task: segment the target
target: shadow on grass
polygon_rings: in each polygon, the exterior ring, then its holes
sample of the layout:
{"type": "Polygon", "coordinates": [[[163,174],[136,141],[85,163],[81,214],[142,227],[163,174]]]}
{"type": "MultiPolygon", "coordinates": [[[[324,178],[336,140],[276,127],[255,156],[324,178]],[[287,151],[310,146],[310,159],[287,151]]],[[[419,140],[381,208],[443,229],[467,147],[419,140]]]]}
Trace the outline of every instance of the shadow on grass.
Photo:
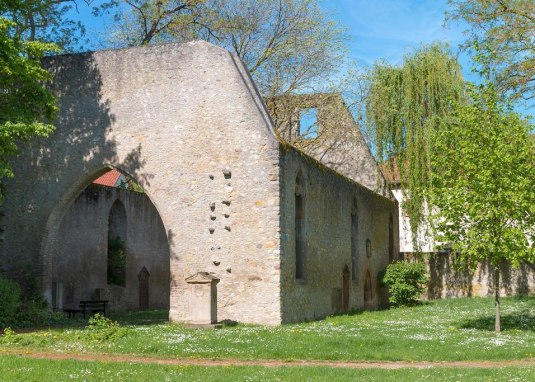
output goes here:
{"type": "Polygon", "coordinates": [[[107,316],[111,319],[118,322],[122,325],[157,325],[161,324],[168,323],[169,311],[166,309],[161,309],[157,310],[152,310],[134,311],[118,313],[111,313],[107,316]]]}
{"type": "MultiPolygon", "coordinates": [[[[501,330],[512,330],[531,331],[535,331],[535,314],[531,309],[526,309],[514,314],[501,314],[501,330]]],[[[488,331],[495,331],[495,315],[490,316],[478,317],[473,319],[461,321],[458,325],[459,328],[466,329],[472,329],[488,331]]]]}
{"type": "MultiPolygon", "coordinates": [[[[152,310],[123,312],[119,313],[115,312],[108,313],[106,316],[112,320],[117,322],[122,326],[142,326],[157,325],[167,323],[169,311],[166,309],[161,309],[159,310],[152,310]]],[[[80,314],[74,318],[69,318],[61,313],[54,313],[54,315],[48,324],[30,328],[21,328],[14,331],[22,333],[44,330],[48,330],[49,328],[60,329],[80,329],[86,327],[88,323],[89,315],[84,319],[80,314]]]]}

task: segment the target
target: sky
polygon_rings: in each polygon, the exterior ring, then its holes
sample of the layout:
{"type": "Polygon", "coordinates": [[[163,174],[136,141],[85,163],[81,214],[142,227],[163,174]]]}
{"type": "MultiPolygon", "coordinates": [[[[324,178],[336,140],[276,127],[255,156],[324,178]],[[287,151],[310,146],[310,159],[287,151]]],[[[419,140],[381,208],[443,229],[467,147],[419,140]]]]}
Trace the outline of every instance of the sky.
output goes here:
{"type": "MultiPolygon", "coordinates": [[[[422,44],[437,41],[441,41],[450,44],[452,51],[457,55],[462,68],[464,77],[471,81],[477,81],[477,76],[470,72],[472,65],[467,54],[459,51],[459,46],[465,39],[463,33],[467,26],[454,21],[444,27],[444,16],[448,7],[447,0],[319,0],[321,5],[330,16],[346,27],[349,35],[348,44],[351,58],[363,67],[371,67],[376,60],[384,60],[394,65],[402,63],[404,54],[412,52],[422,44]]],[[[80,18],[87,28],[88,36],[93,37],[92,42],[88,47],[92,50],[99,49],[98,36],[102,37],[106,32],[106,26],[111,24],[113,20],[98,19],[91,16],[90,8],[83,4],[78,7],[78,14],[72,14],[76,18],[80,18]]],[[[91,0],[91,7],[99,4],[104,0],[91,0]]],[[[527,112],[520,104],[516,109],[522,113],[527,112]]]]}
{"type": "Polygon", "coordinates": [[[455,51],[458,45],[463,41],[462,26],[455,23],[447,28],[443,26],[445,12],[447,8],[447,0],[331,0],[322,2],[323,7],[347,27],[350,35],[349,44],[352,58],[365,65],[372,65],[375,60],[383,59],[393,64],[401,63],[403,54],[419,47],[421,43],[429,43],[435,41],[443,41],[449,43],[455,51]]]}
{"type": "MultiPolygon", "coordinates": [[[[347,28],[349,37],[348,42],[351,58],[363,66],[371,66],[377,59],[383,59],[393,64],[401,63],[404,54],[418,48],[421,43],[429,43],[435,41],[441,41],[448,42],[452,47],[453,51],[457,53],[457,47],[463,40],[463,27],[455,23],[447,27],[443,26],[445,13],[447,6],[447,0],[320,0],[322,7],[335,19],[347,28]]],[[[91,16],[89,7],[82,3],[78,8],[78,14],[72,12],[73,18],[80,18],[87,28],[88,36],[93,37],[92,42],[88,47],[93,50],[98,49],[99,45],[95,38],[104,34],[111,20],[98,19],[91,16]]],[[[466,73],[469,74],[470,66],[466,57],[461,55],[460,58],[466,73]]],[[[101,4],[102,0],[92,0],[91,7],[101,4]]]]}

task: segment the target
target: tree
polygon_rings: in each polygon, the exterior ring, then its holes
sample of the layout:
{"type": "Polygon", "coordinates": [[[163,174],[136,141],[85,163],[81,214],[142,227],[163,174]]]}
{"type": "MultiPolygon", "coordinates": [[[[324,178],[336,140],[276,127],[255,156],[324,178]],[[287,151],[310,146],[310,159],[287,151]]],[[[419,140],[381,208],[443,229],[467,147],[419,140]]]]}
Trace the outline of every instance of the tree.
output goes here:
{"type": "Polygon", "coordinates": [[[416,232],[425,218],[425,190],[429,187],[431,179],[431,159],[432,137],[435,131],[440,131],[448,122],[449,116],[453,109],[453,102],[462,100],[464,83],[459,65],[446,46],[438,44],[432,44],[421,48],[412,54],[404,56],[403,64],[398,68],[385,63],[376,63],[369,74],[370,88],[367,100],[366,111],[368,131],[374,145],[376,158],[387,166],[396,167],[400,174],[400,181],[405,200],[401,207],[409,214],[415,247],[419,249],[416,232]]]}
{"type": "Polygon", "coordinates": [[[207,0],[111,0],[94,9],[94,15],[100,15],[118,10],[115,14],[116,23],[111,32],[111,36],[106,43],[118,46],[132,46],[145,45],[156,42],[172,41],[177,32],[184,30],[189,31],[195,23],[202,23],[199,5],[207,0]]]}
{"type": "Polygon", "coordinates": [[[34,135],[46,136],[52,131],[53,127],[50,123],[56,113],[57,107],[53,95],[44,87],[43,83],[50,79],[50,74],[41,67],[39,59],[46,51],[52,51],[56,49],[54,45],[35,41],[24,41],[16,34],[16,24],[0,16],[0,175],[0,202],[1,204],[4,190],[3,179],[13,176],[13,172],[9,164],[9,159],[18,153],[19,143],[25,142],[34,135]]]}
{"type": "Polygon", "coordinates": [[[215,26],[209,30],[205,28],[197,28],[197,36],[222,46],[234,53],[243,60],[251,73],[262,95],[266,97],[299,92],[316,92],[320,89],[325,90],[324,83],[330,83],[342,64],[346,63],[345,32],[335,21],[329,19],[316,0],[208,0],[205,6],[215,10],[215,26]]]}
{"type": "Polygon", "coordinates": [[[529,101],[535,97],[535,3],[531,0],[449,0],[451,10],[447,16],[448,20],[461,20],[469,24],[468,39],[465,46],[484,59],[484,63],[487,68],[492,68],[494,80],[500,93],[507,94],[512,98],[523,98],[529,101]],[[482,51],[478,47],[485,47],[482,51]]]}
{"type": "Polygon", "coordinates": [[[529,134],[531,127],[528,123],[499,103],[496,88],[488,84],[470,88],[471,103],[458,103],[454,111],[452,121],[443,129],[433,131],[432,180],[432,186],[429,199],[434,208],[433,224],[436,231],[436,239],[452,250],[457,263],[475,268],[480,262],[489,261],[494,267],[495,300],[496,308],[496,331],[500,331],[500,263],[505,260],[517,266],[523,261],[535,261],[535,249],[533,245],[535,238],[535,145],[529,134]]]}
{"type": "Polygon", "coordinates": [[[93,0],[5,0],[0,5],[0,16],[6,18],[14,23],[11,27],[12,36],[25,41],[42,41],[53,42],[64,51],[75,51],[81,49],[81,44],[85,33],[85,29],[81,22],[73,20],[67,17],[68,12],[74,7],[78,7],[79,2],[87,5],[93,0]]]}
{"type": "Polygon", "coordinates": [[[243,60],[251,73],[261,94],[266,97],[284,94],[315,91],[326,88],[325,83],[335,78],[339,69],[346,61],[345,32],[337,23],[329,19],[316,0],[221,0],[185,1],[125,0],[121,2],[129,7],[120,8],[118,28],[112,33],[112,37],[119,40],[119,46],[130,46],[162,41],[188,41],[196,39],[204,39],[226,48],[243,60]]]}

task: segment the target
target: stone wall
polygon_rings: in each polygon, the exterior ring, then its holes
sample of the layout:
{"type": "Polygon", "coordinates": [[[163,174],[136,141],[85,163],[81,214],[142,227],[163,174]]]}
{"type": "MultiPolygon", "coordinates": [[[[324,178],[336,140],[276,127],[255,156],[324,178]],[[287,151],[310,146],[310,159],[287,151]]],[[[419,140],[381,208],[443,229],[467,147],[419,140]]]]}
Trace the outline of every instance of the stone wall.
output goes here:
{"type": "MultiPolygon", "coordinates": [[[[494,267],[488,262],[482,264],[474,270],[460,270],[455,267],[452,255],[448,253],[424,253],[423,259],[430,278],[430,282],[424,297],[430,299],[457,297],[466,297],[477,296],[482,297],[494,295],[494,267]]],[[[524,263],[517,269],[513,268],[510,263],[503,261],[500,266],[500,278],[501,294],[506,296],[519,295],[526,295],[535,292],[535,264],[524,263]]],[[[403,257],[411,261],[421,261],[417,255],[406,253],[403,257]]]]}
{"type": "Polygon", "coordinates": [[[281,285],[282,310],[284,322],[292,322],[317,319],[343,310],[343,270],[346,265],[351,271],[351,212],[356,203],[357,227],[357,259],[355,280],[350,275],[349,298],[349,310],[368,308],[373,309],[387,304],[386,291],[378,286],[378,273],[385,269],[390,257],[398,253],[397,206],[396,202],[379,195],[360,185],[334,172],[315,160],[290,148],[283,151],[281,166],[281,285]],[[302,180],[302,192],[304,200],[306,236],[304,275],[303,279],[295,279],[295,187],[298,174],[302,180]],[[368,271],[371,277],[371,297],[369,301],[364,299],[366,275],[368,271]],[[391,215],[393,220],[393,253],[389,254],[389,222],[391,215]],[[366,242],[369,238],[371,245],[371,257],[366,256],[366,242]]]}
{"type": "Polygon", "coordinates": [[[276,130],[284,141],[291,142],[302,151],[315,158],[323,164],[350,179],[384,196],[391,197],[385,180],[377,168],[377,164],[370,150],[363,137],[359,127],[341,96],[334,93],[311,94],[275,97],[268,99],[267,104],[273,119],[276,130]],[[315,128],[317,132],[316,137],[312,139],[299,135],[300,125],[300,112],[307,109],[315,109],[317,113],[317,122],[315,128]]]}
{"type": "Polygon", "coordinates": [[[160,214],[167,233],[171,258],[170,319],[175,322],[187,320],[189,290],[184,278],[200,271],[212,272],[222,280],[218,285],[219,318],[276,325],[281,322],[280,296],[279,195],[279,145],[272,129],[268,114],[243,63],[226,51],[203,41],[184,44],[172,44],[53,57],[46,60],[46,65],[55,76],[52,89],[59,99],[60,112],[55,122],[56,130],[48,139],[35,139],[13,163],[15,178],[6,182],[7,193],[3,209],[3,240],[0,244],[0,267],[11,276],[23,268],[35,276],[45,297],[51,300],[54,262],[58,257],[61,221],[72,203],[84,188],[112,166],[139,183],[160,214]]]}
{"type": "Polygon", "coordinates": [[[100,288],[104,290],[103,298],[110,300],[110,310],[132,310],[139,309],[139,284],[138,275],[144,266],[149,273],[149,296],[148,300],[150,309],[169,307],[169,262],[169,247],[165,229],[157,211],[145,194],[104,186],[90,185],[76,199],[68,210],[60,225],[57,258],[53,259],[52,281],[63,285],[63,306],[76,306],[80,300],[90,300],[95,298],[95,289],[100,288]],[[125,235],[126,269],[126,286],[107,285],[108,233],[110,210],[118,201],[123,206],[126,213],[125,235]]]}

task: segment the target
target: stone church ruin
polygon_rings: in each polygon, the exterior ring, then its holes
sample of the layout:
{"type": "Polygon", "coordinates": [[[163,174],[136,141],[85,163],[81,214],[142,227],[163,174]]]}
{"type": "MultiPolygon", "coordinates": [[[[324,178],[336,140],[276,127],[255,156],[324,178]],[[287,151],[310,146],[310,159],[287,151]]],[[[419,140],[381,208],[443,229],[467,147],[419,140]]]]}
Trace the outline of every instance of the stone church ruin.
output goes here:
{"type": "Polygon", "coordinates": [[[51,87],[60,105],[55,131],[48,139],[35,139],[12,163],[16,176],[6,182],[7,195],[1,209],[0,267],[3,272],[20,280],[36,280],[40,291],[55,308],[105,295],[111,310],[168,307],[170,321],[185,322],[190,318],[191,276],[201,274],[217,280],[217,319],[272,325],[320,318],[333,313],[381,306],[387,299],[376,278],[398,251],[398,207],[342,99],[336,95],[299,96],[289,110],[285,98],[262,101],[244,64],[229,52],[205,42],[182,43],[49,57],[44,64],[55,76],[51,87]],[[92,184],[113,168],[142,188],[144,193],[92,184]],[[313,133],[301,131],[306,124],[313,133]],[[332,122],[340,128],[328,130],[332,122]]]}

